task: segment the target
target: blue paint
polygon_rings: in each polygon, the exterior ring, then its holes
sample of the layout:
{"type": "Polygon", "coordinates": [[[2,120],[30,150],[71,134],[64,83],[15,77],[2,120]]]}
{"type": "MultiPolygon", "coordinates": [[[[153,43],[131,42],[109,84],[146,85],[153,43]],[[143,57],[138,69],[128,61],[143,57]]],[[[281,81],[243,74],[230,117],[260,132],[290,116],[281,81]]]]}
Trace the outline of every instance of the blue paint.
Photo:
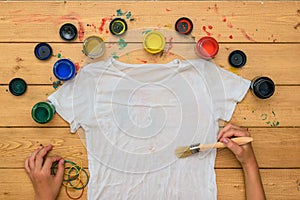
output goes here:
{"type": "Polygon", "coordinates": [[[73,62],[67,59],[60,59],[55,63],[53,68],[53,72],[56,78],[62,81],[66,81],[72,79],[74,77],[76,72],[76,68],[73,62]]]}

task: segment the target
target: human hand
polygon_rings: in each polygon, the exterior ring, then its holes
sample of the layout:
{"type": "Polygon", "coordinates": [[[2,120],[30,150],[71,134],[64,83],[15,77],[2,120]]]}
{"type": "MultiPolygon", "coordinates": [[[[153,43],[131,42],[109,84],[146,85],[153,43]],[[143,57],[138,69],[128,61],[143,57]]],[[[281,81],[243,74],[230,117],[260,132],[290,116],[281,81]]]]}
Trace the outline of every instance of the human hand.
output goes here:
{"type": "Polygon", "coordinates": [[[64,161],[61,157],[57,156],[49,157],[45,158],[48,152],[52,150],[52,145],[49,145],[45,147],[41,146],[32,153],[27,158],[25,162],[25,170],[29,176],[32,182],[36,196],[36,200],[55,200],[60,190],[63,178],[64,170],[64,161]],[[51,168],[52,164],[58,160],[58,167],[56,175],[51,175],[51,168]]]}
{"type": "Polygon", "coordinates": [[[219,133],[217,138],[220,142],[224,143],[226,147],[227,147],[234,153],[236,157],[243,167],[248,166],[246,165],[256,164],[256,161],[254,153],[252,147],[251,143],[246,144],[240,146],[232,141],[230,138],[235,137],[242,137],[246,136],[249,137],[250,135],[247,128],[243,128],[236,126],[232,124],[227,124],[219,133]]]}

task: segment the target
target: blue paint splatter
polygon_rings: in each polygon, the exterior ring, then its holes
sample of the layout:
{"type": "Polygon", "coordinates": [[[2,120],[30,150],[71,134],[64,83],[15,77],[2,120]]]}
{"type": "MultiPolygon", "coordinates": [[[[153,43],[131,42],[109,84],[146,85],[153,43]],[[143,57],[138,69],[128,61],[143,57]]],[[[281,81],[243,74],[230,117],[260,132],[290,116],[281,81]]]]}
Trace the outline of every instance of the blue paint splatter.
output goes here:
{"type": "Polygon", "coordinates": [[[114,53],[113,51],[112,56],[114,59],[118,59],[119,57],[116,53],[115,51],[114,53]]]}
{"type": "Polygon", "coordinates": [[[131,12],[130,11],[126,14],[126,18],[129,19],[131,18],[131,12]]]}
{"type": "Polygon", "coordinates": [[[61,82],[62,81],[57,80],[59,81],[53,81],[53,87],[55,90],[60,86],[61,82]]]}

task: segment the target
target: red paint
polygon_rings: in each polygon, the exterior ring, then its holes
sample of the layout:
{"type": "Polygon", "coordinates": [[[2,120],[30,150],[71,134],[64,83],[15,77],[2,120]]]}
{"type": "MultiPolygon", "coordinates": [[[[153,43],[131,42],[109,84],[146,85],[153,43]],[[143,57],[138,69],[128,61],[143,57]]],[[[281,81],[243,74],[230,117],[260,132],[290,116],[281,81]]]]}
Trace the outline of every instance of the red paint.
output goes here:
{"type": "Polygon", "coordinates": [[[78,33],[78,37],[80,41],[83,41],[84,37],[84,27],[82,22],[78,21],[79,28],[78,33]]]}
{"type": "Polygon", "coordinates": [[[107,28],[106,31],[107,35],[109,32],[109,30],[107,28]]]}
{"type": "Polygon", "coordinates": [[[175,38],[171,37],[168,42],[169,42],[169,46],[166,52],[168,53],[173,47],[173,39],[175,38]]]}
{"type": "Polygon", "coordinates": [[[166,8],[166,12],[170,12],[171,10],[172,9],[166,8]]]}
{"type": "Polygon", "coordinates": [[[230,34],[229,39],[233,39],[233,36],[231,35],[230,34]]]}
{"type": "Polygon", "coordinates": [[[218,42],[213,38],[211,37],[207,37],[207,36],[202,38],[197,42],[196,49],[199,56],[206,59],[210,59],[214,57],[218,52],[219,48],[218,42]]]}
{"type": "Polygon", "coordinates": [[[213,26],[209,25],[208,27],[209,29],[213,29],[213,26]]]}
{"type": "Polygon", "coordinates": [[[221,34],[218,34],[218,38],[222,37],[221,36],[221,34]]]}
{"type": "Polygon", "coordinates": [[[76,73],[78,73],[78,71],[79,71],[81,67],[80,67],[79,63],[74,63],[76,69],[76,73]]]}
{"type": "Polygon", "coordinates": [[[224,22],[228,21],[227,20],[226,16],[222,16],[222,21],[224,22]]]}
{"type": "Polygon", "coordinates": [[[142,60],[142,59],[137,58],[135,59],[145,64],[148,62],[146,60],[142,60]]]}
{"type": "Polygon", "coordinates": [[[255,42],[255,41],[252,37],[248,35],[244,29],[241,29],[241,31],[244,37],[251,41],[255,42]]]}
{"type": "Polygon", "coordinates": [[[232,28],[233,28],[233,26],[230,21],[229,23],[228,21],[227,26],[227,27],[232,28]]]}
{"type": "Polygon", "coordinates": [[[101,23],[101,24],[98,30],[99,30],[99,33],[102,33],[104,31],[104,27],[107,21],[112,19],[112,17],[104,17],[106,18],[102,18],[101,23]]]}
{"type": "Polygon", "coordinates": [[[203,26],[202,29],[208,36],[209,36],[213,35],[211,33],[207,31],[206,26],[203,26]]]}

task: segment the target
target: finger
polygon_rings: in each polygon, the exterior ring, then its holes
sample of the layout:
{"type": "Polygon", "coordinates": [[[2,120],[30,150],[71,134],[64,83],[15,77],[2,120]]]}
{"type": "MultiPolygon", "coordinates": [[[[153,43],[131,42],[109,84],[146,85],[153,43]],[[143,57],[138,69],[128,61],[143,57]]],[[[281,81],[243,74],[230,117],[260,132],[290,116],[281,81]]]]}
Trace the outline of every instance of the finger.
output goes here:
{"type": "Polygon", "coordinates": [[[61,157],[55,156],[53,157],[47,157],[43,166],[42,165],[42,170],[45,171],[46,174],[50,174],[51,172],[51,168],[54,162],[58,161],[62,158],[61,157]]]}
{"type": "Polygon", "coordinates": [[[58,169],[56,175],[55,174],[55,179],[57,182],[57,184],[61,184],[62,182],[65,168],[64,165],[64,159],[61,158],[59,161],[58,165],[58,169]]]}
{"type": "Polygon", "coordinates": [[[223,134],[221,138],[226,138],[239,137],[250,136],[249,132],[248,132],[244,130],[241,130],[231,129],[229,130],[223,134]]]}
{"type": "Polygon", "coordinates": [[[241,155],[242,150],[243,151],[242,147],[241,147],[237,144],[228,138],[224,138],[223,140],[222,138],[222,142],[226,145],[225,146],[228,148],[237,156],[241,155]]]}
{"type": "Polygon", "coordinates": [[[29,162],[29,157],[27,157],[25,161],[25,170],[29,175],[30,171],[29,162]]]}
{"type": "Polygon", "coordinates": [[[39,145],[38,149],[35,150],[29,157],[29,167],[31,170],[35,168],[35,162],[37,153],[44,147],[40,146],[39,145]]]}
{"type": "Polygon", "coordinates": [[[36,157],[36,166],[40,169],[41,169],[44,161],[44,158],[48,152],[52,149],[52,145],[50,144],[40,150],[37,154],[36,157]]]}
{"type": "Polygon", "coordinates": [[[247,131],[247,128],[243,128],[232,124],[230,123],[226,125],[219,133],[217,138],[218,140],[223,137],[223,134],[232,129],[240,130],[245,131],[247,131]]]}

